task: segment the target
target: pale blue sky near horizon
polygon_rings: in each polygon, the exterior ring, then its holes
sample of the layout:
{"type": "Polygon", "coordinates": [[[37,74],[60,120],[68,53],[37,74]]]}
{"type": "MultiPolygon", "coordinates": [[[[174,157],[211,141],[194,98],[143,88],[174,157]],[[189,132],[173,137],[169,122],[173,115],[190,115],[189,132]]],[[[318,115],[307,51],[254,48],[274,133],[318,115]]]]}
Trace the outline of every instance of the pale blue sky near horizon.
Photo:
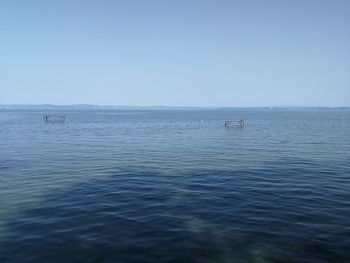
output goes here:
{"type": "Polygon", "coordinates": [[[154,105],[179,106],[279,106],[284,105],[307,106],[350,106],[350,0],[249,0],[245,1],[213,0],[131,0],[73,1],[63,0],[41,1],[1,0],[0,5],[0,104],[82,104],[147,106],[154,105]]]}

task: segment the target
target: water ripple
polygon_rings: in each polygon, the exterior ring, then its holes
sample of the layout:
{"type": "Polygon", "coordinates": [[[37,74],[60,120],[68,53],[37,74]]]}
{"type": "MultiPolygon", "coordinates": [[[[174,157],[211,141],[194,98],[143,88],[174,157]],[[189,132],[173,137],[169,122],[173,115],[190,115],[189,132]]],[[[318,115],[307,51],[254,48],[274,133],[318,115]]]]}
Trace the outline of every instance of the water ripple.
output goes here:
{"type": "Polygon", "coordinates": [[[45,125],[36,121],[41,120],[41,112],[0,112],[0,188],[0,262],[255,262],[350,262],[350,213],[349,116],[348,111],[277,111],[249,110],[237,112],[250,120],[245,129],[224,129],[221,121],[234,112],[221,110],[193,111],[67,112],[67,122],[62,125],[45,125]]]}

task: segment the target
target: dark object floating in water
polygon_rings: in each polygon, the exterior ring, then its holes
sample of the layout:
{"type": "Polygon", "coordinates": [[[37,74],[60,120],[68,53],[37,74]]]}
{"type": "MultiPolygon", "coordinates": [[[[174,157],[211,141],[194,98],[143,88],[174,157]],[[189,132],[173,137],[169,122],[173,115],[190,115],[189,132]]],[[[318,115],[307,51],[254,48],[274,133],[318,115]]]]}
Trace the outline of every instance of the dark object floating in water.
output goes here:
{"type": "Polygon", "coordinates": [[[225,120],[225,127],[229,128],[230,127],[237,127],[244,128],[244,120],[242,119],[240,120],[225,120]]]}
{"type": "Polygon", "coordinates": [[[45,123],[52,122],[64,122],[65,120],[65,115],[61,114],[48,114],[50,115],[45,115],[43,116],[43,120],[45,123]]]}

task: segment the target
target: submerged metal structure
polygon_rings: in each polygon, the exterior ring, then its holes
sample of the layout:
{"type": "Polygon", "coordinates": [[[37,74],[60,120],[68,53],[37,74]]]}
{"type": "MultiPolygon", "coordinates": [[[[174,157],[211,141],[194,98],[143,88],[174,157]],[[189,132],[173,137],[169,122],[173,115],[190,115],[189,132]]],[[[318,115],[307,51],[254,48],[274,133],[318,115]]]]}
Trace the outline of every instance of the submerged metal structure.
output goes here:
{"type": "Polygon", "coordinates": [[[64,122],[65,120],[65,115],[63,114],[46,114],[44,115],[43,116],[43,121],[44,123],[53,122],[64,122]]]}
{"type": "Polygon", "coordinates": [[[225,120],[224,126],[227,128],[234,127],[244,128],[244,126],[245,124],[243,119],[239,120],[225,120]]]}

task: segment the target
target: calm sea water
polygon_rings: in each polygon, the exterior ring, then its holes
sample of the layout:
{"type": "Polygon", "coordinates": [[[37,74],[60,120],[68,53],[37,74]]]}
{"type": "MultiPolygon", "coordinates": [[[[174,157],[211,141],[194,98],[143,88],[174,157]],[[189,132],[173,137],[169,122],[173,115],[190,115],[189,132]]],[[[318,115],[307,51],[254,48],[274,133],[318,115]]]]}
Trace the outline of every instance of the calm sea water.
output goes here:
{"type": "Polygon", "coordinates": [[[277,262],[350,262],[350,110],[314,110],[233,109],[227,110],[155,110],[65,111],[66,123],[42,123],[42,111],[0,111],[0,262],[252,262],[256,263],[277,262]],[[244,129],[223,127],[223,120],[242,117],[247,121],[244,129]]]}

